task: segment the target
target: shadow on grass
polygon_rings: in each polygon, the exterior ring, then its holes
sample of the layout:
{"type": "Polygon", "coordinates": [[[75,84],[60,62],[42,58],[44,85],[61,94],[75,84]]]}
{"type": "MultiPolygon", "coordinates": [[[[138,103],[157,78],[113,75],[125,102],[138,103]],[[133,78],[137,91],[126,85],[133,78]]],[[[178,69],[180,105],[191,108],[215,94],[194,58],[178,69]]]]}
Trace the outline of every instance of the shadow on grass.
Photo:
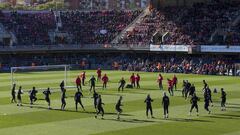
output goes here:
{"type": "Polygon", "coordinates": [[[116,96],[121,96],[121,93],[111,93],[113,94],[109,93],[108,94],[106,93],[101,93],[99,94],[103,95],[116,96]]]}
{"type": "Polygon", "coordinates": [[[227,105],[235,105],[240,106],[240,104],[236,103],[227,103],[227,105]]]}
{"type": "MultiPolygon", "coordinates": [[[[140,90],[152,90],[157,91],[157,90],[161,91],[157,88],[140,88],[140,90]]],[[[134,87],[134,89],[135,89],[135,88],[134,87]]]]}
{"type": "MultiPolygon", "coordinates": [[[[207,120],[193,119],[189,119],[191,118],[187,119],[189,118],[168,118],[170,119],[165,119],[169,121],[180,122],[212,122],[214,121],[207,120]]],[[[164,118],[163,120],[165,120],[164,118]]]]}
{"type": "MultiPolygon", "coordinates": [[[[57,108],[53,108],[49,109],[48,107],[36,106],[32,105],[34,106],[27,105],[25,104],[21,107],[25,107],[39,109],[44,109],[54,111],[69,112],[80,113],[85,114],[83,113],[87,114],[91,114],[95,115],[97,113],[94,111],[83,111],[80,107],[78,111],[74,110],[70,110],[66,109],[67,110],[62,110],[57,108]]],[[[106,113],[104,114],[106,115],[116,115],[116,113],[108,112],[106,113]]],[[[121,116],[132,116],[134,115],[128,114],[121,114],[121,116]]]]}
{"type": "Polygon", "coordinates": [[[219,119],[230,119],[228,120],[232,119],[230,120],[236,119],[234,120],[239,119],[240,119],[240,115],[236,115],[224,114],[216,114],[213,116],[205,116],[205,117],[219,119]]]}
{"type": "Polygon", "coordinates": [[[228,114],[216,114],[220,116],[231,117],[235,117],[240,118],[240,115],[228,114]]]}
{"type": "Polygon", "coordinates": [[[116,121],[120,122],[133,123],[152,123],[156,121],[147,120],[133,119],[104,119],[107,120],[116,121]]]}
{"type": "Polygon", "coordinates": [[[239,107],[237,106],[228,106],[225,108],[231,108],[236,109],[240,109],[240,105],[239,107]]]}

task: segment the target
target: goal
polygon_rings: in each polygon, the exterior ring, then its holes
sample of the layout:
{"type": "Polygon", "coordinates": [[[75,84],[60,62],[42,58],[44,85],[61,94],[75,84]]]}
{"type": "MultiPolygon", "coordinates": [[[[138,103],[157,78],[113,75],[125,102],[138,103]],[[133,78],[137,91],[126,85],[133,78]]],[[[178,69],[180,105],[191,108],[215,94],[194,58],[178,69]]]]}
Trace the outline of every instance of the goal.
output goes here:
{"type": "Polygon", "coordinates": [[[236,76],[240,76],[240,63],[235,63],[235,67],[233,68],[235,68],[234,75],[236,76]]]}
{"type": "Polygon", "coordinates": [[[27,66],[15,67],[11,67],[11,85],[12,87],[14,83],[15,84],[18,86],[23,86],[24,89],[30,89],[34,86],[38,89],[45,89],[49,86],[52,90],[53,89],[59,88],[59,83],[60,85],[61,81],[64,81],[66,87],[70,87],[71,83],[68,79],[70,67],[69,65],[46,65],[44,66],[27,66]]]}

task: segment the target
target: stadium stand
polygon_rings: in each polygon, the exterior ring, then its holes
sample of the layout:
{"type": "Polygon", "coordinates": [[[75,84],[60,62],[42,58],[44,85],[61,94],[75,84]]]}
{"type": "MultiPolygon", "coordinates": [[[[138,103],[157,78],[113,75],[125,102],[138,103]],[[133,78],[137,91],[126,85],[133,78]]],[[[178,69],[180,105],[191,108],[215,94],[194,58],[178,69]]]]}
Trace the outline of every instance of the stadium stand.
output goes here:
{"type": "MultiPolygon", "coordinates": [[[[67,11],[61,12],[62,27],[59,27],[59,31],[62,31],[67,33],[73,37],[72,41],[75,41],[70,43],[64,42],[66,44],[101,44],[110,43],[112,39],[128,25],[134,18],[138,16],[141,12],[140,10],[128,11],[117,11],[109,10],[107,11],[85,11],[87,12],[81,11],[67,11]]],[[[50,45],[55,43],[50,40],[49,33],[51,31],[55,31],[57,26],[54,12],[48,11],[43,12],[7,12],[1,13],[0,18],[0,22],[5,26],[8,31],[14,32],[17,38],[17,45],[50,45]]]]}
{"type": "MultiPolygon", "coordinates": [[[[165,37],[161,44],[188,45],[201,45],[218,44],[222,44],[239,45],[239,43],[236,35],[229,41],[225,39],[221,41],[210,40],[213,33],[218,29],[223,29],[228,30],[232,23],[239,15],[239,9],[240,5],[239,2],[230,3],[224,2],[225,3],[218,2],[216,3],[197,3],[190,7],[167,7],[159,11],[154,11],[149,15],[145,16],[140,23],[136,24],[134,29],[132,31],[128,31],[126,35],[119,41],[120,43],[131,44],[147,44],[151,43],[152,38],[157,31],[162,37],[165,37]]],[[[227,35],[223,33],[224,37],[227,35]]]]}
{"type": "Polygon", "coordinates": [[[52,43],[51,42],[48,35],[49,30],[52,30],[56,28],[56,25],[53,13],[49,11],[35,12],[9,12],[11,11],[7,12],[1,13],[0,20],[1,23],[5,26],[7,30],[13,32],[15,35],[17,39],[17,44],[20,45],[49,45],[52,43]]]}
{"type": "Polygon", "coordinates": [[[63,25],[63,26],[61,30],[67,32],[71,35],[73,35],[73,39],[75,45],[77,43],[84,44],[106,44],[111,42],[116,35],[120,32],[135,18],[139,15],[141,11],[140,10],[130,11],[119,11],[109,10],[107,11],[97,11],[81,12],[75,11],[65,12],[61,12],[61,17],[63,25]],[[73,20],[71,21],[68,20],[73,20]]]}
{"type": "MultiPolygon", "coordinates": [[[[132,29],[127,31],[118,41],[113,43],[122,44],[147,45],[151,44],[192,45],[240,45],[239,30],[240,6],[239,2],[212,2],[210,3],[196,3],[190,7],[166,7],[158,11],[154,10],[148,14],[147,14],[134,24],[132,24],[132,29]],[[160,42],[156,43],[153,39],[156,35],[160,42]]],[[[17,45],[40,45],[63,44],[109,44],[111,41],[139,16],[142,10],[110,10],[88,11],[78,11],[73,10],[69,11],[59,11],[59,16],[56,18],[58,12],[48,11],[34,11],[0,12],[0,21],[7,30],[14,33],[17,39],[17,45]],[[60,32],[71,40],[56,42],[50,37],[50,32],[55,33],[60,32]],[[59,18],[61,21],[61,26],[58,25],[59,18]]],[[[65,37],[53,37],[63,41],[65,37]]]]}

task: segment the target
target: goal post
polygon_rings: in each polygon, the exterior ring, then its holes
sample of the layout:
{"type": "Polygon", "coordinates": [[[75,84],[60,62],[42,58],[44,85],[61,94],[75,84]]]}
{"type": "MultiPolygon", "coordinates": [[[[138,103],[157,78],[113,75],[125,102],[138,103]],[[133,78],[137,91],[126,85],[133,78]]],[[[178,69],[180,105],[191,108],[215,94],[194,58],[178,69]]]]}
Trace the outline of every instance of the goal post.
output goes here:
{"type": "MultiPolygon", "coordinates": [[[[43,78],[43,80],[47,82],[47,78],[52,75],[49,73],[52,71],[59,71],[58,75],[59,73],[60,75],[60,77],[57,77],[59,82],[56,81],[55,84],[56,82],[55,86],[58,86],[60,84],[60,80],[64,80],[65,85],[67,88],[68,84],[68,72],[70,69],[70,65],[45,65],[43,66],[27,66],[15,67],[11,67],[11,87],[13,87],[13,84],[17,83],[17,85],[24,85],[22,84],[21,83],[21,77],[22,79],[26,78],[27,74],[30,72],[40,73],[40,75],[46,75],[46,79],[43,78]],[[16,79],[17,73],[25,73],[24,76],[22,76],[18,78],[19,80],[16,79]],[[61,71],[63,71],[63,74],[61,73],[60,72],[61,71]],[[47,73],[44,73],[45,72],[47,73]]],[[[36,78],[33,78],[37,80],[38,76],[33,76],[36,78]]],[[[40,78],[39,80],[41,80],[40,78]]],[[[50,81],[49,82],[50,84],[50,81]]]]}

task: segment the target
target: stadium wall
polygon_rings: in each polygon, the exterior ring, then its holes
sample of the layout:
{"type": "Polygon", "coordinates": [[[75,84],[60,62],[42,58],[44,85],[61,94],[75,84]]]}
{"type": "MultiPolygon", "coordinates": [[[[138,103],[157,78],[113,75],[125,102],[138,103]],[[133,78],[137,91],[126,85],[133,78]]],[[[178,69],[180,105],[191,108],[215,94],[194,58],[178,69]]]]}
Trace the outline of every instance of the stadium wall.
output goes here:
{"type": "MultiPolygon", "coordinates": [[[[169,6],[190,6],[194,4],[195,3],[204,3],[211,2],[214,0],[152,0],[153,4],[153,7],[158,8],[169,6]]],[[[238,0],[218,0],[221,1],[228,1],[226,2],[233,1],[240,1],[238,0]]]]}
{"type": "Polygon", "coordinates": [[[135,45],[115,44],[98,44],[100,45],[94,44],[88,44],[84,45],[47,45],[27,46],[4,46],[0,47],[0,53],[4,54],[15,53],[28,53],[49,52],[69,52],[67,51],[74,52],[93,52],[97,51],[116,52],[127,52],[131,51],[140,52],[179,52],[192,54],[193,53],[240,53],[240,46],[238,45],[233,46],[223,45],[135,45]]]}

